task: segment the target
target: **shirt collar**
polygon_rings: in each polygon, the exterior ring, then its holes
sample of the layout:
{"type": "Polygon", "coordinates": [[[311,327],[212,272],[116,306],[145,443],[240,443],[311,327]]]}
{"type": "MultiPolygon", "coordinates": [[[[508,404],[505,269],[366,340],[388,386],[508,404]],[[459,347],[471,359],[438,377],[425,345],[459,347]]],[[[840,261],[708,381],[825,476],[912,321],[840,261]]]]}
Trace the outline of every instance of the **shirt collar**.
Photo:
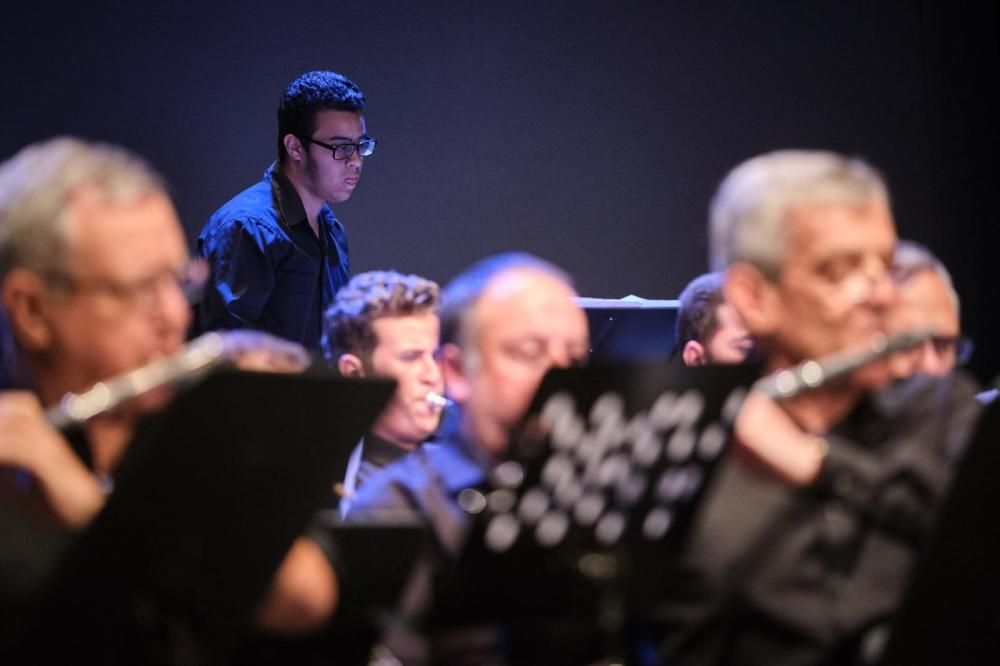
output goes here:
{"type": "Polygon", "coordinates": [[[281,220],[289,226],[307,223],[306,213],[302,201],[291,182],[283,172],[277,162],[273,162],[264,173],[264,178],[270,181],[273,195],[281,220]]]}

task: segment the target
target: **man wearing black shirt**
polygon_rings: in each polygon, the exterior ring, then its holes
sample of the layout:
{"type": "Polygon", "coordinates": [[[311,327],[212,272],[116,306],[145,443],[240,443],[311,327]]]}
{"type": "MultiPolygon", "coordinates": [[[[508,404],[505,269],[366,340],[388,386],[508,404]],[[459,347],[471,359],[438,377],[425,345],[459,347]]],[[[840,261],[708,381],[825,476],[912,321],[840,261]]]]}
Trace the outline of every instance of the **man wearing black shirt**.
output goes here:
{"type": "MultiPolygon", "coordinates": [[[[880,361],[780,403],[752,390],[735,423],[735,446],[705,501],[687,549],[671,577],[658,618],[662,629],[661,658],[669,664],[847,664],[876,656],[919,549],[925,541],[950,480],[953,461],[978,412],[971,385],[956,376],[935,382],[926,378],[888,388],[889,364],[880,361]]],[[[714,269],[727,271],[724,292],[761,348],[766,371],[773,372],[831,354],[864,352],[885,332],[898,296],[890,273],[896,234],[884,182],[869,165],[825,151],[783,151],[759,156],[736,167],[722,183],[712,203],[710,234],[714,269]]]]}
{"type": "Polygon", "coordinates": [[[211,263],[212,277],[201,304],[198,327],[202,330],[251,327],[262,330],[318,350],[322,314],[349,277],[348,247],[344,228],[329,206],[348,200],[358,183],[364,157],[372,155],[377,141],[368,135],[362,113],[366,100],[360,89],[347,78],[334,72],[314,71],[303,74],[286,88],[278,107],[278,160],[265,170],[262,180],[231,199],[213,214],[198,238],[199,253],[211,263]]]}

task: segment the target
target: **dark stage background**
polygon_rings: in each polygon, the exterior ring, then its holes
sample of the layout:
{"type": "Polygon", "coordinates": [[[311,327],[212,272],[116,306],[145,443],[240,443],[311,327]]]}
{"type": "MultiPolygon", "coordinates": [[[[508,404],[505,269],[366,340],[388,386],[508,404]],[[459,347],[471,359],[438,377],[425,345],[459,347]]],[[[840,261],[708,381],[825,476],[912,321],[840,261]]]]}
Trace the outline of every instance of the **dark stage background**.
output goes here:
{"type": "Polygon", "coordinates": [[[901,235],[929,244],[951,268],[964,301],[964,325],[978,340],[974,369],[984,382],[1000,370],[1000,357],[994,345],[998,219],[995,157],[1000,147],[998,12],[995,2],[872,2],[856,0],[757,3],[549,2],[331,2],[289,0],[284,2],[178,3],[19,3],[5,8],[0,47],[5,68],[0,129],[0,153],[4,158],[26,143],[62,132],[123,143],[142,153],[166,174],[191,238],[216,206],[257,179],[274,154],[274,108],[282,88],[303,70],[338,69],[357,81],[368,97],[367,123],[380,144],[353,199],[336,209],[349,230],[353,271],[391,267],[444,281],[477,257],[507,249],[529,250],[562,264],[573,273],[584,296],[674,298],[687,280],[706,269],[705,214],[708,198],[727,169],[752,154],[780,147],[826,147],[864,156],[885,171],[890,182],[901,235]]]}

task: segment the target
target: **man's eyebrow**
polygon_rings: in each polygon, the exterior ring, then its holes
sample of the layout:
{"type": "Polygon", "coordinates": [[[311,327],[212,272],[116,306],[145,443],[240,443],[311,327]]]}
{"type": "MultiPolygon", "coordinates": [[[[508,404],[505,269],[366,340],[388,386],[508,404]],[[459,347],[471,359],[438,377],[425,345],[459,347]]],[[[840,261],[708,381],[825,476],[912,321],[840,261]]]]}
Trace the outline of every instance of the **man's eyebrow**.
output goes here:
{"type": "Polygon", "coordinates": [[[350,137],[336,135],[329,138],[328,142],[338,141],[339,140],[353,143],[354,139],[350,137]]]}

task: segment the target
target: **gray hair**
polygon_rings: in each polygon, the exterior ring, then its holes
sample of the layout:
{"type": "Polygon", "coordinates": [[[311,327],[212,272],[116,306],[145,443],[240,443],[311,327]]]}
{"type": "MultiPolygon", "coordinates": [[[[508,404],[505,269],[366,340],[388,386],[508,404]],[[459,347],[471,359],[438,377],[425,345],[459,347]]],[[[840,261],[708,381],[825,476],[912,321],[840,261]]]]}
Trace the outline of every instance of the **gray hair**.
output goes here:
{"type": "Polygon", "coordinates": [[[852,159],[829,151],[783,150],[760,155],[741,164],[731,171],[721,183],[711,202],[709,217],[710,262],[713,270],[722,270],[736,261],[747,262],[757,267],[770,280],[778,279],[784,266],[787,250],[787,217],[793,210],[807,206],[840,205],[859,207],[876,200],[888,202],[888,193],[883,179],[875,169],[860,159],[852,159]]]}
{"type": "Polygon", "coordinates": [[[0,165],[0,277],[19,267],[42,273],[65,262],[67,225],[69,220],[67,206],[72,195],[82,187],[93,186],[111,203],[129,204],[148,194],[165,191],[163,180],[144,160],[122,148],[108,144],[94,143],[71,137],[58,137],[28,145],[0,165]]]}
{"type": "Polygon", "coordinates": [[[938,275],[946,286],[957,315],[960,314],[960,300],[949,272],[943,263],[926,247],[913,241],[905,240],[899,240],[894,251],[892,270],[893,276],[897,283],[904,284],[916,274],[927,270],[932,271],[938,275]]]}

